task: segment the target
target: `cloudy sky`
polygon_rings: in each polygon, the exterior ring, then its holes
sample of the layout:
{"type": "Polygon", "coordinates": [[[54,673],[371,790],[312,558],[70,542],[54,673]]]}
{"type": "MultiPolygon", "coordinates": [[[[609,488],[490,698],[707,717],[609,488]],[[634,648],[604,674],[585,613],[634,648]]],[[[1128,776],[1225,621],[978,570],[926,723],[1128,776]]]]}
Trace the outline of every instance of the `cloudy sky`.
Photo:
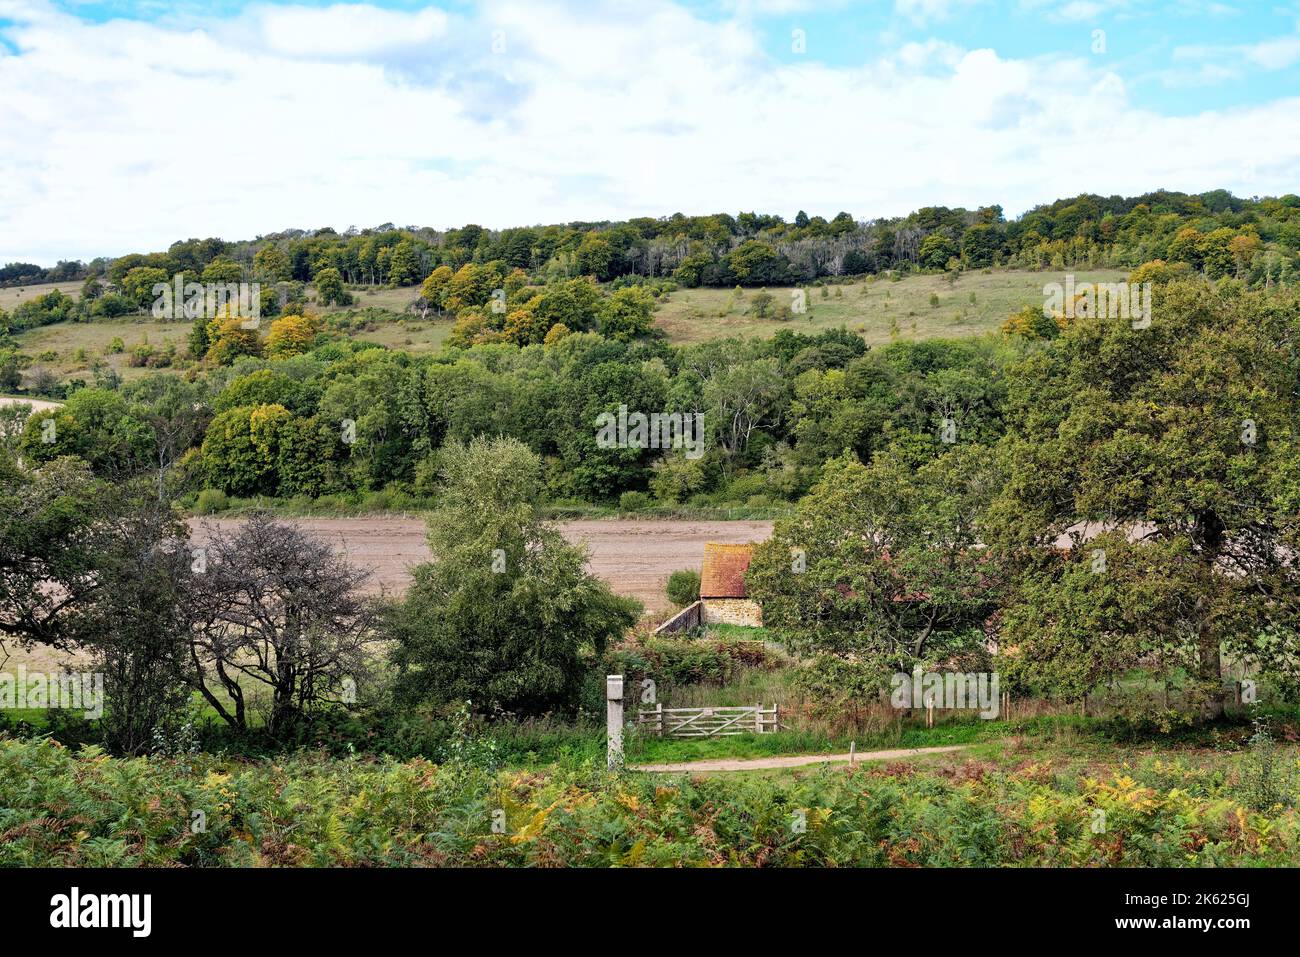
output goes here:
{"type": "Polygon", "coordinates": [[[1008,214],[1078,192],[1133,194],[1157,188],[1267,195],[1300,190],[1300,2],[1194,0],[724,0],[702,4],[664,0],[489,0],[483,2],[324,4],[0,1],[0,259],[38,262],[155,250],[186,237],[246,238],[281,229],[378,225],[491,226],[739,210],[880,217],[928,205],[1003,205],[1008,214]]]}

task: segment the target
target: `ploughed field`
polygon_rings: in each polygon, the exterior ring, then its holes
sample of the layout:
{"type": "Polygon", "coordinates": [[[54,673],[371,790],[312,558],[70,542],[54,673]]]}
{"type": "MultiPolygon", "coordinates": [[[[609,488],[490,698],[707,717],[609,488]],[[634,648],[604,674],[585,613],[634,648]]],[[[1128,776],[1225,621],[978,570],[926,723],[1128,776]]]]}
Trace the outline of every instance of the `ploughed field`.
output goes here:
{"type": "MultiPolygon", "coordinates": [[[[664,593],[667,580],[672,571],[685,568],[701,569],[705,542],[738,543],[766,540],[772,533],[771,521],[712,521],[593,519],[556,523],[567,540],[588,545],[590,571],[609,583],[616,592],[639,599],[649,612],[666,612],[671,606],[664,593]]],[[[425,520],[419,517],[290,518],[313,536],[335,547],[355,566],[372,571],[370,590],[400,593],[410,584],[412,567],[429,559],[425,520]]],[[[230,518],[191,518],[194,545],[201,545],[206,538],[205,527],[230,528],[241,520],[230,518]]]]}
{"type": "MultiPolygon", "coordinates": [[[[772,535],[771,521],[709,521],[592,519],[556,523],[568,540],[588,545],[590,571],[609,583],[615,592],[639,599],[653,616],[665,616],[672,607],[665,594],[666,582],[672,571],[685,568],[701,569],[705,542],[738,543],[764,540],[772,535]]],[[[410,585],[412,568],[430,558],[423,517],[286,518],[323,542],[332,545],[353,564],[372,573],[366,587],[373,593],[401,594],[410,585]]],[[[0,654],[0,667],[11,671],[21,664],[31,671],[57,671],[76,656],[39,646],[25,650],[10,642],[0,654]]],[[[200,547],[208,538],[207,527],[232,528],[242,521],[237,518],[191,518],[192,544],[200,547]]]]}

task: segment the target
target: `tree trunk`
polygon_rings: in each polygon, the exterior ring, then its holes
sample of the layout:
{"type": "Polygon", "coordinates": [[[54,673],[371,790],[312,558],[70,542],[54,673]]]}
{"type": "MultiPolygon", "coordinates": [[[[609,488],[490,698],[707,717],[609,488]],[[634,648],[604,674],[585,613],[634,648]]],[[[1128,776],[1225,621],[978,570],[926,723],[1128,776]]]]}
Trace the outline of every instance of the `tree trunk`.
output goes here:
{"type": "Polygon", "coordinates": [[[1225,695],[1222,679],[1222,667],[1220,643],[1215,635],[1202,635],[1199,652],[1199,659],[1201,675],[1209,689],[1203,708],[1204,717],[1215,719],[1223,717],[1225,706],[1225,695]]]}
{"type": "MultiPolygon", "coordinates": [[[[1225,699],[1222,678],[1221,648],[1218,634],[1205,619],[1209,612],[1205,598],[1197,598],[1196,609],[1200,614],[1197,624],[1199,676],[1206,686],[1206,695],[1202,708],[1204,717],[1216,719],[1224,715],[1225,699]]],[[[1215,512],[1208,512],[1197,516],[1197,538],[1208,562],[1208,573],[1211,578],[1225,543],[1226,533],[1223,522],[1215,512]]]]}

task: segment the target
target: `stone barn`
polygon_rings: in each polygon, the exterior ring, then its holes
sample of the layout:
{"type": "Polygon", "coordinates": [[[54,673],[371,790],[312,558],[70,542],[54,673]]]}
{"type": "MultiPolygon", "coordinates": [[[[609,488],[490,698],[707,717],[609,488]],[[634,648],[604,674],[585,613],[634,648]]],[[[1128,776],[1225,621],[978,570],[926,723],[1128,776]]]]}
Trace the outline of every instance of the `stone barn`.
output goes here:
{"type": "Polygon", "coordinates": [[[707,543],[705,547],[700,587],[703,624],[716,623],[756,627],[762,625],[762,611],[758,603],[748,597],[745,579],[752,555],[753,544],[731,544],[707,543]]]}

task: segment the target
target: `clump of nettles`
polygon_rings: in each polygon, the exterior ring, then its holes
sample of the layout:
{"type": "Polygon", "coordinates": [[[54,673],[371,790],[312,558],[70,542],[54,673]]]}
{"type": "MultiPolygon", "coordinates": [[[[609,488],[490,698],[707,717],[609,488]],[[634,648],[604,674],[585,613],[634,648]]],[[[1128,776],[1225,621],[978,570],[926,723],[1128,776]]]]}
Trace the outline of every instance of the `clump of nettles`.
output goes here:
{"type": "Polygon", "coordinates": [[[1248,805],[1257,810],[1265,810],[1280,806],[1288,806],[1294,802],[1290,792],[1291,772],[1279,762],[1277,747],[1267,718],[1256,715],[1252,720],[1254,730],[1247,743],[1249,749],[1242,773],[1242,795],[1248,805]]]}
{"type": "Polygon", "coordinates": [[[476,726],[471,711],[471,703],[467,701],[459,705],[451,717],[451,729],[447,742],[443,747],[442,763],[456,770],[476,770],[493,774],[501,765],[500,748],[496,740],[476,726]]]}

